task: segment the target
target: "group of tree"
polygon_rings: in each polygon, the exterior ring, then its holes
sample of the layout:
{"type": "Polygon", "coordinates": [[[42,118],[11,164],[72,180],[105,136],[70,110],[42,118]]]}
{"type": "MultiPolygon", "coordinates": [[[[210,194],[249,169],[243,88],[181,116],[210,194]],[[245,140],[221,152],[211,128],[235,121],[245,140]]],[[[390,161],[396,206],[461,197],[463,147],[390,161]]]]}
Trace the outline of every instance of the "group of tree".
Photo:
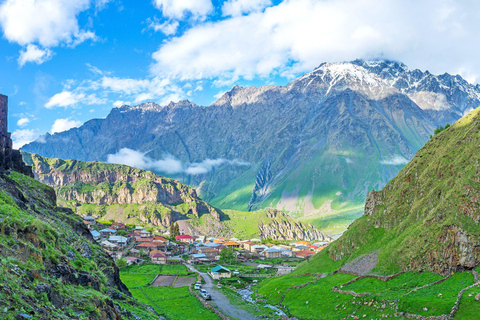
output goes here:
{"type": "Polygon", "coordinates": [[[438,134],[440,133],[451,126],[451,125],[447,123],[445,126],[441,126],[436,128],[434,131],[434,135],[430,135],[430,140],[433,136],[438,134]]]}
{"type": "Polygon", "coordinates": [[[179,227],[177,222],[173,223],[169,226],[170,237],[173,241],[180,233],[179,227]]]}

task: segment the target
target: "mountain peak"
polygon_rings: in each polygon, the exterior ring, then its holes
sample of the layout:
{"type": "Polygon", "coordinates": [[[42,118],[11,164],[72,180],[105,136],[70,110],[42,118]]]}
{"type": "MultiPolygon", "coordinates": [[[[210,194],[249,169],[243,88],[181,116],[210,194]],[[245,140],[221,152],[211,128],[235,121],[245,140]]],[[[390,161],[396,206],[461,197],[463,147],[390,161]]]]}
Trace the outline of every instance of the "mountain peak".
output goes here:
{"type": "Polygon", "coordinates": [[[161,106],[153,102],[147,102],[134,106],[124,105],[119,108],[121,112],[136,111],[143,111],[141,112],[150,111],[154,111],[158,112],[162,110],[161,106]]]}

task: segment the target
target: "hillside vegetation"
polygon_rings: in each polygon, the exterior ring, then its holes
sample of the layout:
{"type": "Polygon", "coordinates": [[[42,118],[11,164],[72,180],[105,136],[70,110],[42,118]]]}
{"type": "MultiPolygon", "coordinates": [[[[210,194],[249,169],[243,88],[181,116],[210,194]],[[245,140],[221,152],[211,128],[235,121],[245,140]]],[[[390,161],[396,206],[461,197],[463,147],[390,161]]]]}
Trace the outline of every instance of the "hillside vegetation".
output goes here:
{"type": "Polygon", "coordinates": [[[118,270],[113,261],[93,239],[80,218],[67,209],[56,207],[55,190],[29,177],[13,171],[0,174],[0,319],[119,319],[158,319],[158,315],[149,307],[139,303],[132,298],[128,290],[120,280],[118,270]]]}

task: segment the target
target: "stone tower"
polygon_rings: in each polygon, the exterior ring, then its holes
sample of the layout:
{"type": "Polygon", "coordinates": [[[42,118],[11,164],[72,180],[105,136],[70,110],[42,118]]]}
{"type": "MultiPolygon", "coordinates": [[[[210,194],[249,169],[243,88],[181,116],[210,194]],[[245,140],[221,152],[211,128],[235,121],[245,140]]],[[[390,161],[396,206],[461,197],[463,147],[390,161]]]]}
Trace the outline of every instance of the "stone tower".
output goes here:
{"type": "Polygon", "coordinates": [[[11,135],[8,131],[8,97],[0,94],[0,171],[13,170],[29,176],[33,177],[33,173],[31,167],[27,166],[23,161],[21,154],[19,150],[14,150],[12,142],[11,135]]]}

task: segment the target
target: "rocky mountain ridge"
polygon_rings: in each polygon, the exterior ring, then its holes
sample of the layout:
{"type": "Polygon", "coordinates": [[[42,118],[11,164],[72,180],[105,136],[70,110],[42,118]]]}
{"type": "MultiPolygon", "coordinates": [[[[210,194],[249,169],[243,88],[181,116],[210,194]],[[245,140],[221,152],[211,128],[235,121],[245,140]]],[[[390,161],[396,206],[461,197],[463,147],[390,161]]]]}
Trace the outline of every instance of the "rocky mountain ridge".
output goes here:
{"type": "Polygon", "coordinates": [[[427,71],[413,70],[398,62],[357,60],[351,62],[322,64],[316,69],[284,86],[240,87],[236,86],[208,107],[200,107],[188,101],[170,104],[163,108],[152,103],[131,107],[114,108],[106,118],[88,121],[83,126],[44,138],[48,143],[35,142],[25,146],[23,150],[51,157],[106,161],[109,155],[117,154],[124,147],[140,152],[153,161],[173,157],[185,166],[201,163],[206,160],[228,160],[199,174],[158,172],[196,188],[200,196],[213,205],[222,209],[251,210],[262,208],[277,208],[325,230],[341,231],[360,214],[367,192],[373,188],[382,188],[424,144],[436,127],[454,121],[479,104],[480,89],[457,76],[432,74],[427,71]],[[234,165],[239,160],[250,165],[244,166],[234,165]]]}
{"type": "MultiPolygon", "coordinates": [[[[224,213],[197,197],[195,190],[172,179],[162,177],[151,172],[126,166],[96,162],[85,162],[73,160],[50,159],[33,154],[23,153],[25,160],[34,167],[35,179],[55,188],[59,203],[70,208],[80,215],[91,214],[102,220],[114,219],[126,223],[137,223],[165,228],[169,227],[171,223],[178,222],[181,230],[186,233],[205,234],[217,236],[238,236],[242,228],[238,228],[250,213],[244,212],[224,213]],[[242,219],[235,219],[238,214],[242,219]]],[[[260,219],[254,222],[247,235],[278,240],[292,239],[313,240],[330,240],[330,238],[311,225],[299,222],[289,217],[283,212],[276,210],[268,210],[257,213],[260,219]]]]}

